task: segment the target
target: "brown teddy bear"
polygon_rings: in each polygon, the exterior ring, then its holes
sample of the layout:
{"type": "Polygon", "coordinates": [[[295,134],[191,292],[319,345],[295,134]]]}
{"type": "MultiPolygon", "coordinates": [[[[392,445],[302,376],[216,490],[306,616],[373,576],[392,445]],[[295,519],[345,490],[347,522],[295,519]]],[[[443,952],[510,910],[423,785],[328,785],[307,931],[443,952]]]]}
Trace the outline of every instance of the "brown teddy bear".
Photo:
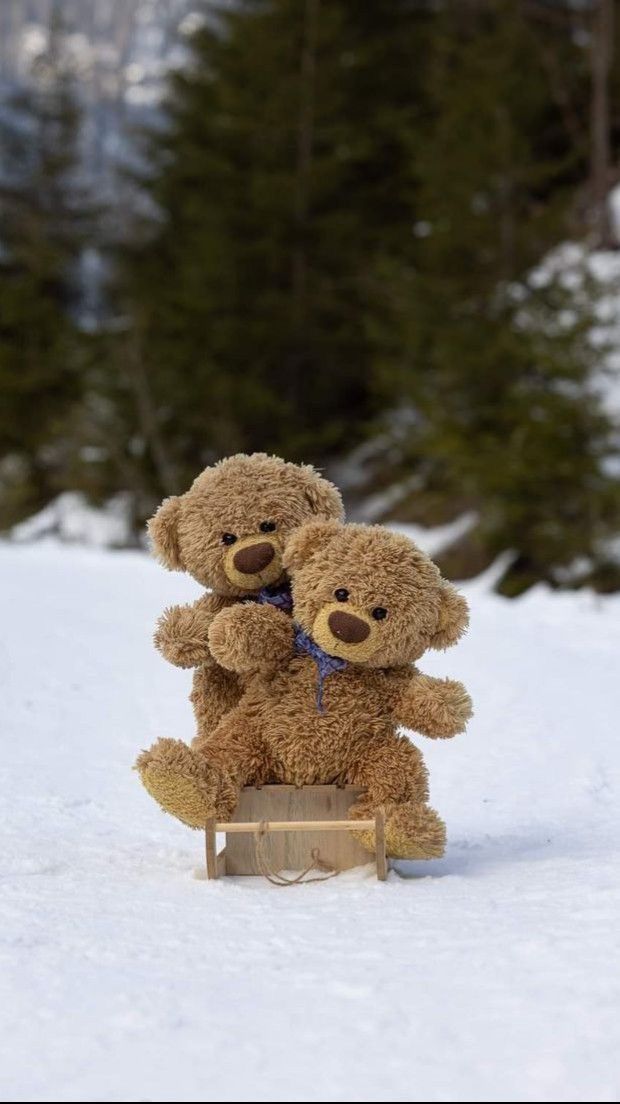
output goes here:
{"type": "MultiPolygon", "coordinates": [[[[450,583],[445,582],[433,562],[406,538],[380,527],[316,522],[299,529],[287,543],[283,562],[292,575],[295,624],[275,608],[239,606],[220,612],[209,629],[209,644],[220,663],[249,678],[241,702],[223,718],[209,740],[196,749],[162,740],[151,755],[148,768],[157,773],[160,754],[168,769],[174,760],[176,775],[175,794],[167,807],[186,823],[201,827],[208,816],[229,817],[235,808],[240,786],[278,782],[291,784],[350,783],[364,788],[365,796],[350,809],[352,818],[371,818],[379,805],[386,809],[386,845],[391,856],[423,859],[443,854],[446,828],[429,805],[427,772],[419,750],[396,730],[400,724],[431,737],[448,738],[462,730],[471,713],[471,702],[461,683],[422,676],[412,665],[428,648],[444,649],[457,641],[468,624],[467,604],[450,583]]],[[[373,850],[372,833],[359,833],[363,844],[373,850]]]]}
{"type": "MultiPolygon", "coordinates": [[[[291,601],[289,584],[282,560],[283,547],[292,530],[312,519],[342,519],[343,507],[339,491],[310,465],[297,465],[262,453],[234,455],[204,470],[184,495],[167,498],[147,525],[156,556],[167,569],[187,572],[210,591],[192,604],[167,608],[160,619],[154,637],[156,646],[167,660],[180,667],[195,668],[191,698],[197,723],[196,743],[205,740],[224,714],[240,700],[243,678],[220,667],[209,652],[208,630],[216,613],[247,598],[290,613],[291,601]]],[[[164,795],[155,791],[141,770],[146,787],[160,801],[164,795]]]]}

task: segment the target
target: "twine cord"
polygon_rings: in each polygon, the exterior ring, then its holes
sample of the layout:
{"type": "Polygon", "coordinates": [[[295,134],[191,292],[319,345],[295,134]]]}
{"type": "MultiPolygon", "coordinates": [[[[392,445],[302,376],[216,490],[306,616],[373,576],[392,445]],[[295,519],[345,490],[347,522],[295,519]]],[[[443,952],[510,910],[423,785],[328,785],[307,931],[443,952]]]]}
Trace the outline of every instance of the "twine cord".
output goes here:
{"type": "Polygon", "coordinates": [[[280,872],[273,870],[269,864],[266,851],[268,828],[268,822],[262,820],[258,825],[255,835],[255,849],[256,863],[260,873],[272,884],[278,887],[289,887],[295,885],[328,880],[335,876],[338,872],[333,866],[321,859],[318,848],[312,848],[311,853],[311,863],[295,877],[289,878],[280,872]],[[313,871],[322,871],[323,873],[308,877],[313,871]]]}

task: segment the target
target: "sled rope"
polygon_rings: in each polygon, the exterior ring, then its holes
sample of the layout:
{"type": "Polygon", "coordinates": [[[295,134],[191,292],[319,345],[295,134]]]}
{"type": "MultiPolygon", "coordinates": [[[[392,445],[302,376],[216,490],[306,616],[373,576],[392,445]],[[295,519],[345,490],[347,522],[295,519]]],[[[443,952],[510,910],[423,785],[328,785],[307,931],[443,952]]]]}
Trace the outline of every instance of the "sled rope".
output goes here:
{"type": "Polygon", "coordinates": [[[255,835],[255,853],[257,866],[261,874],[272,884],[278,887],[288,887],[296,885],[328,880],[335,876],[338,872],[334,867],[320,858],[319,848],[311,849],[311,863],[295,877],[289,878],[280,872],[273,870],[268,863],[266,852],[268,822],[262,820],[258,825],[255,835]],[[324,872],[311,877],[308,877],[314,870],[324,872]]]}

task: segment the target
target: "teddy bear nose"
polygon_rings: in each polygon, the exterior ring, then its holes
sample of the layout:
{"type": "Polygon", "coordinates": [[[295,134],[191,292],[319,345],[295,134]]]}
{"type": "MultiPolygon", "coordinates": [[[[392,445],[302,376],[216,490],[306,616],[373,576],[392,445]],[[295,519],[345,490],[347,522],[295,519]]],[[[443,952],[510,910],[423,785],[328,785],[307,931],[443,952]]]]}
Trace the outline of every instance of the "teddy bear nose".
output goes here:
{"type": "Polygon", "coordinates": [[[258,573],[269,565],[272,561],[274,557],[274,548],[270,543],[266,542],[259,543],[247,546],[237,551],[233,558],[234,567],[243,574],[254,574],[258,573]]]}
{"type": "Polygon", "coordinates": [[[333,634],[340,640],[346,643],[356,644],[362,642],[368,637],[370,629],[367,623],[357,616],[345,612],[335,611],[328,616],[328,625],[333,634]]]}

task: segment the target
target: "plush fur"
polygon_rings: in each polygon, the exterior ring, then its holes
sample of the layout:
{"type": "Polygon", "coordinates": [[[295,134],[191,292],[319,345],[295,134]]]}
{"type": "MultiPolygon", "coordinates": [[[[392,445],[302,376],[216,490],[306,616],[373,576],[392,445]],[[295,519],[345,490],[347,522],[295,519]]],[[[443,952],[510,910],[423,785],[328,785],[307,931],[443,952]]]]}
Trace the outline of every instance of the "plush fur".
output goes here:
{"type": "Polygon", "coordinates": [[[156,557],[170,570],[185,571],[210,591],[191,605],[170,607],[161,617],[155,633],[155,645],[169,662],[181,667],[197,669],[192,696],[198,724],[198,734],[202,739],[239,697],[240,689],[236,676],[217,667],[210,655],[207,636],[212,619],[220,610],[255,593],[262,587],[286,582],[286,574],[282,562],[283,547],[292,530],[312,519],[343,519],[343,505],[338,490],[309,465],[296,465],[262,453],[234,455],[201,472],[186,494],[166,499],[147,525],[156,557]],[[243,572],[236,566],[242,554],[266,546],[272,557],[266,565],[242,563],[243,572]],[[266,522],[274,526],[273,531],[262,532],[259,526],[266,522]],[[233,544],[223,544],[224,533],[236,538],[233,544]]]}
{"type": "MultiPolygon", "coordinates": [[[[309,465],[296,465],[263,453],[234,455],[201,472],[186,494],[165,499],[148,526],[155,555],[167,569],[187,572],[210,591],[190,605],[169,607],[160,618],[154,636],[156,647],[169,662],[184,668],[195,668],[191,696],[198,731],[193,744],[203,744],[224,715],[240,701],[245,677],[220,666],[209,652],[208,630],[216,614],[256,594],[262,587],[287,585],[288,579],[282,560],[284,545],[294,529],[312,519],[343,519],[342,499],[336,487],[309,465]],[[268,522],[269,531],[260,530],[268,522]]],[[[165,771],[152,772],[147,788],[165,806],[170,788],[175,786],[176,764],[169,779],[165,771]]]]}
{"type": "MultiPolygon", "coordinates": [[[[380,527],[316,522],[300,528],[287,543],[283,561],[292,576],[295,622],[330,655],[346,660],[346,667],[327,676],[323,688],[324,712],[317,705],[317,667],[311,656],[295,651],[295,629],[291,620],[272,607],[241,605],[221,611],[209,627],[211,653],[226,667],[247,680],[243,696],[207,739],[190,750],[172,741],[161,741],[139,760],[145,784],[165,808],[190,826],[201,827],[209,815],[225,818],[232,815],[241,785],[274,782],[294,784],[349,783],[363,787],[365,795],[350,811],[353,818],[371,817],[379,806],[386,808],[386,843],[391,856],[429,859],[443,854],[446,829],[428,803],[428,775],[419,750],[396,730],[399,723],[433,738],[448,738],[462,731],[471,713],[471,702],[461,683],[421,675],[412,664],[429,648],[445,648],[456,643],[468,624],[466,600],[443,578],[431,560],[407,539],[380,527]],[[151,782],[164,772],[169,784],[164,801],[151,782]]],[[[371,834],[359,833],[364,846],[373,849],[371,834]]]]}

